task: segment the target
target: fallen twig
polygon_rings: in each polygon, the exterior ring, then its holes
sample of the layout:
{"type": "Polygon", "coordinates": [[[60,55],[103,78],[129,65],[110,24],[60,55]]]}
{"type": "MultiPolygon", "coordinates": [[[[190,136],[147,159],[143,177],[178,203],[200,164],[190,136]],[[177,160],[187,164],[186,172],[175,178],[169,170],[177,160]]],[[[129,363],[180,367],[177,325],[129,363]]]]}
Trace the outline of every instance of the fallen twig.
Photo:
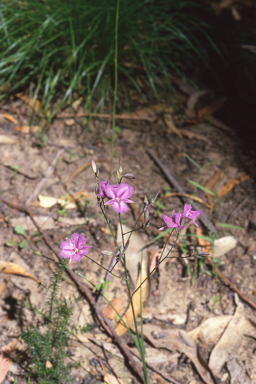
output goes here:
{"type": "MultiPolygon", "coordinates": [[[[168,180],[172,186],[176,188],[178,192],[184,195],[186,193],[185,192],[176,180],[170,173],[168,170],[160,160],[151,149],[148,149],[147,151],[149,155],[156,163],[165,175],[168,180]]],[[[199,219],[205,227],[210,229],[212,233],[213,232],[217,232],[214,226],[210,221],[204,212],[201,211],[199,218],[199,219]]],[[[191,204],[194,210],[199,210],[199,208],[196,204],[192,202],[191,204]]],[[[186,203],[190,202],[186,198],[182,197],[182,200],[186,203]]]]}
{"type": "MultiPolygon", "coordinates": [[[[86,117],[93,117],[105,119],[112,119],[114,115],[110,114],[106,114],[96,113],[86,112],[84,113],[65,114],[61,114],[57,115],[57,118],[67,118],[86,117]]],[[[126,114],[122,114],[120,115],[115,115],[115,119],[132,120],[139,120],[153,122],[155,121],[155,117],[145,116],[138,116],[126,114]]]]}
{"type": "MultiPolygon", "coordinates": [[[[137,364],[122,338],[118,336],[112,326],[107,320],[106,318],[98,308],[96,304],[96,301],[87,287],[79,281],[77,275],[74,271],[70,269],[66,269],[66,271],[69,276],[75,283],[80,292],[84,295],[91,307],[94,311],[101,325],[110,337],[114,338],[121,351],[125,356],[130,365],[136,373],[139,378],[143,383],[143,374],[137,364]]],[[[62,260],[58,253],[55,250],[53,246],[50,241],[44,233],[44,232],[37,223],[33,215],[30,210],[22,207],[17,204],[11,203],[3,199],[1,199],[2,202],[15,209],[25,213],[29,216],[41,235],[42,235],[43,239],[48,247],[55,255],[59,260],[62,260]]]]}
{"type": "Polygon", "coordinates": [[[38,184],[33,192],[28,199],[25,204],[25,207],[28,208],[33,200],[35,199],[43,187],[45,183],[47,180],[47,178],[52,170],[61,154],[64,152],[64,149],[60,149],[57,153],[55,157],[50,165],[47,170],[44,177],[41,180],[38,184]]]}

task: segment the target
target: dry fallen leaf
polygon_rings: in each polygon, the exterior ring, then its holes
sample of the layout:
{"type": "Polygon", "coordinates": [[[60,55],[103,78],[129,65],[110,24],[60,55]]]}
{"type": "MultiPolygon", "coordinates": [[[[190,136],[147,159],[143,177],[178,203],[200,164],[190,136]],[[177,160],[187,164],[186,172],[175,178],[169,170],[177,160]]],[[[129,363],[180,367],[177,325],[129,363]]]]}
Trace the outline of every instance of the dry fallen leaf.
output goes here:
{"type": "Polygon", "coordinates": [[[188,332],[190,336],[192,336],[195,341],[199,339],[205,344],[207,345],[216,344],[227,325],[232,318],[232,316],[230,315],[223,315],[221,316],[217,316],[209,318],[202,322],[199,326],[188,332]]]}
{"type": "Polygon", "coordinates": [[[9,344],[1,347],[0,352],[0,383],[2,383],[3,382],[11,364],[12,364],[12,358],[14,355],[16,351],[16,347],[17,343],[18,342],[14,341],[9,344]]]}
{"type": "Polygon", "coordinates": [[[116,311],[120,314],[123,310],[123,305],[122,307],[121,301],[124,299],[121,297],[117,298],[115,298],[112,300],[111,301],[112,306],[109,305],[103,309],[102,313],[104,314],[106,318],[111,319],[115,319],[117,316],[116,311]],[[115,310],[111,307],[113,306],[115,309],[115,310]]]}
{"type": "Polygon", "coordinates": [[[156,348],[162,348],[173,351],[178,351],[185,354],[193,363],[197,371],[201,377],[203,381],[207,384],[216,384],[216,382],[212,375],[211,371],[200,355],[196,344],[193,338],[185,331],[175,327],[169,326],[150,324],[144,324],[143,329],[143,334],[150,342],[156,348]]]}
{"type": "MultiPolygon", "coordinates": [[[[198,243],[202,248],[202,252],[210,253],[209,254],[211,257],[212,255],[212,246],[210,242],[202,238],[198,237],[197,239],[198,243]]],[[[195,231],[197,236],[203,236],[203,231],[200,227],[196,227],[195,231]]]]}
{"type": "Polygon", "coordinates": [[[32,275],[24,268],[15,263],[6,261],[0,260],[0,272],[1,272],[9,274],[15,274],[20,275],[31,278],[38,283],[39,283],[39,280],[32,275]]]}
{"type": "Polygon", "coordinates": [[[248,375],[246,367],[243,361],[238,360],[237,358],[233,357],[227,363],[227,368],[230,374],[230,384],[251,384],[251,381],[248,375]]]}
{"type": "MultiPolygon", "coordinates": [[[[136,318],[139,315],[141,306],[141,302],[144,303],[146,297],[148,281],[145,281],[145,282],[142,286],[133,296],[133,303],[135,315],[136,318]]],[[[148,263],[147,258],[148,257],[144,256],[142,261],[141,270],[140,274],[139,274],[135,290],[139,287],[141,283],[148,275],[148,263]]],[[[123,316],[121,317],[129,328],[133,325],[133,313],[131,305],[131,303],[123,316]]],[[[127,332],[127,328],[121,323],[123,322],[119,322],[119,323],[115,329],[115,333],[116,332],[118,336],[122,336],[123,334],[127,332]]]]}
{"type": "Polygon", "coordinates": [[[104,378],[104,383],[109,384],[127,384],[122,380],[117,378],[113,375],[108,373],[105,373],[104,378]]]}
{"type": "Polygon", "coordinates": [[[38,195],[39,202],[39,206],[45,208],[50,208],[56,204],[59,204],[67,209],[74,209],[76,208],[76,204],[72,202],[69,202],[63,199],[49,196],[38,195]]]}
{"type": "Polygon", "coordinates": [[[245,175],[237,179],[231,179],[221,188],[217,191],[218,196],[220,197],[228,193],[234,186],[239,184],[244,181],[250,177],[249,175],[245,175]]]}
{"type": "Polygon", "coordinates": [[[13,144],[17,143],[17,139],[15,138],[3,135],[0,135],[0,144],[13,144]]]}
{"type": "Polygon", "coordinates": [[[209,362],[209,366],[212,370],[215,375],[220,376],[221,370],[225,363],[227,363],[232,355],[235,354],[237,349],[241,343],[243,335],[250,335],[255,337],[256,331],[255,324],[245,317],[244,312],[244,306],[239,299],[237,294],[235,294],[235,299],[237,306],[235,314],[229,322],[226,328],[218,342],[213,349],[210,356],[209,362]]]}
{"type": "Polygon", "coordinates": [[[12,116],[6,113],[2,113],[1,115],[0,113],[0,118],[2,117],[10,121],[14,124],[17,125],[18,123],[18,121],[12,116]]]}
{"type": "MultiPolygon", "coordinates": [[[[220,179],[221,175],[219,170],[217,170],[207,181],[204,185],[204,187],[211,191],[213,191],[213,190],[220,179]]],[[[211,205],[213,205],[212,200],[212,195],[209,195],[211,194],[205,192],[205,193],[207,197],[208,203],[211,205]]]]}
{"type": "Polygon", "coordinates": [[[164,116],[164,120],[169,129],[174,133],[180,138],[182,138],[182,135],[177,128],[174,123],[171,115],[169,114],[165,114],[164,116]]]}
{"type": "Polygon", "coordinates": [[[221,97],[209,105],[198,110],[197,114],[199,120],[203,120],[206,116],[211,115],[216,112],[226,103],[226,99],[225,97],[221,97]]]}
{"type": "Polygon", "coordinates": [[[39,112],[41,103],[40,102],[39,100],[35,100],[35,99],[29,96],[25,95],[21,93],[17,93],[15,96],[26,103],[27,104],[36,112],[39,112]]]}
{"type": "Polygon", "coordinates": [[[39,126],[33,126],[25,125],[23,126],[15,126],[14,129],[19,132],[26,133],[26,134],[29,133],[35,133],[39,130],[39,126]]]}

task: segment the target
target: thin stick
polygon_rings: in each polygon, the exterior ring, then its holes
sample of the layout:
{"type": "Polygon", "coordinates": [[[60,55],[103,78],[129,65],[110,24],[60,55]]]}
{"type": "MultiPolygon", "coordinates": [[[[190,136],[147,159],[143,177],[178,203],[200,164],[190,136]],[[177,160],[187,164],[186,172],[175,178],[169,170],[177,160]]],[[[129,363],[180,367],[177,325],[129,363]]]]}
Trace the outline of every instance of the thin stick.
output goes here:
{"type": "Polygon", "coordinates": [[[25,207],[28,208],[33,200],[35,199],[43,187],[47,179],[61,154],[64,152],[64,149],[60,149],[57,153],[55,157],[50,165],[47,170],[44,177],[41,180],[38,184],[33,192],[28,199],[25,204],[25,207]]]}
{"type": "MultiPolygon", "coordinates": [[[[57,118],[67,118],[86,117],[93,117],[105,119],[113,119],[113,114],[104,114],[98,113],[84,112],[86,113],[68,114],[61,114],[57,115],[57,118]]],[[[117,119],[128,120],[147,121],[152,122],[156,119],[149,116],[138,116],[127,114],[116,115],[115,113],[114,118],[117,119]]]]}
{"type": "MultiPolygon", "coordinates": [[[[152,158],[162,171],[165,175],[171,185],[175,187],[178,192],[182,194],[185,194],[185,192],[176,179],[172,176],[168,170],[160,160],[151,149],[147,149],[147,152],[151,158],[152,158]]],[[[205,227],[210,229],[212,233],[213,232],[217,232],[214,226],[204,212],[201,211],[199,218],[199,219],[205,227]]],[[[196,204],[192,202],[191,204],[194,210],[199,210],[199,208],[196,204]]],[[[186,203],[190,202],[186,199],[186,198],[182,197],[182,200],[186,203]]]]}

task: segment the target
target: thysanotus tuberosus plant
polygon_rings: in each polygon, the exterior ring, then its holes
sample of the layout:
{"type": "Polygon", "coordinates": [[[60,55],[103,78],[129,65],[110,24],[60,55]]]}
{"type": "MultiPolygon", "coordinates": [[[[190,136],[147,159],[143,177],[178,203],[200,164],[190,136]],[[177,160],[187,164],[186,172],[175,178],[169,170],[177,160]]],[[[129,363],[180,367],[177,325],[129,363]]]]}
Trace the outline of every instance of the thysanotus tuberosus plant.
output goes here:
{"type": "MultiPolygon", "coordinates": [[[[148,383],[143,341],[143,324],[139,331],[135,315],[133,299],[134,294],[150,276],[163,261],[168,258],[179,237],[180,231],[184,226],[185,221],[188,220],[197,226],[195,220],[201,211],[192,211],[190,204],[185,204],[183,213],[173,211],[171,217],[163,214],[164,226],[158,231],[169,230],[169,235],[166,242],[166,246],[171,235],[176,232],[176,240],[168,253],[164,254],[165,246],[163,249],[155,268],[133,293],[131,290],[129,279],[129,273],[127,269],[126,252],[129,246],[131,237],[134,231],[147,228],[150,222],[150,206],[156,201],[158,193],[150,200],[145,196],[141,212],[127,238],[126,239],[123,230],[123,223],[122,216],[128,213],[128,204],[133,203],[132,197],[134,190],[133,186],[123,181],[125,179],[129,181],[136,177],[131,173],[122,174],[121,156],[120,159],[120,165],[117,174],[117,184],[109,184],[108,180],[99,182],[99,171],[95,163],[92,159],[92,166],[96,180],[96,187],[95,189],[97,200],[105,220],[116,245],[116,249],[101,252],[113,256],[114,266],[109,272],[115,276],[112,272],[117,263],[121,262],[123,266],[127,290],[134,317],[134,324],[136,332],[135,337],[130,333],[139,352],[143,366],[144,383],[148,383]],[[121,230],[122,239],[121,246],[117,241],[115,234],[115,230],[112,225],[109,216],[110,212],[109,208],[112,208],[113,214],[117,214],[121,230]],[[139,224],[142,216],[144,220],[142,225],[139,224]]],[[[79,262],[82,256],[86,256],[89,250],[90,246],[86,245],[86,238],[82,235],[75,233],[68,239],[61,244],[60,256],[69,260],[69,264],[74,261],[79,262]]],[[[117,314],[128,330],[129,330],[121,316],[117,314]]]]}
{"type": "MultiPolygon", "coordinates": [[[[150,225],[150,207],[156,201],[158,193],[150,199],[145,196],[140,214],[136,220],[129,234],[123,232],[123,217],[128,215],[129,204],[133,203],[134,188],[131,184],[135,176],[131,173],[122,174],[122,156],[120,160],[116,184],[110,184],[108,180],[100,181],[98,168],[92,159],[92,167],[96,180],[95,190],[97,201],[107,225],[114,240],[115,248],[110,250],[98,250],[103,254],[112,255],[113,267],[108,272],[115,278],[117,277],[125,281],[130,304],[132,309],[135,331],[135,335],[131,332],[123,317],[117,311],[116,313],[120,321],[127,329],[140,355],[142,361],[144,384],[148,384],[148,379],[143,337],[143,322],[139,328],[136,319],[133,298],[135,294],[155,271],[162,262],[168,258],[179,237],[182,228],[187,220],[197,226],[195,220],[201,212],[191,210],[191,205],[185,204],[183,212],[172,212],[171,216],[163,215],[164,224],[158,231],[167,231],[168,237],[154,269],[139,285],[132,293],[127,266],[126,254],[133,232],[139,230],[144,230],[150,225]],[[115,229],[110,218],[111,214],[117,215],[121,229],[122,241],[118,243],[115,229]],[[124,270],[124,278],[114,274],[116,263],[121,263],[124,270]],[[176,234],[176,238],[168,252],[164,252],[172,234],[176,234]]],[[[70,268],[68,264],[80,262],[82,257],[87,257],[99,265],[98,261],[92,259],[88,254],[91,248],[84,235],[74,233],[60,244],[60,257],[66,260],[57,263],[57,270],[48,289],[48,299],[46,311],[40,312],[44,319],[45,331],[43,332],[32,326],[28,327],[22,336],[28,346],[28,351],[31,358],[29,376],[34,378],[40,384],[56,383],[58,384],[70,382],[69,372],[72,365],[67,360],[67,343],[72,327],[70,323],[70,316],[72,312],[72,306],[65,299],[61,299],[59,294],[65,268],[70,268]]],[[[107,284],[104,280],[100,288],[95,285],[95,290],[111,305],[101,287],[107,284]]],[[[79,273],[81,277],[88,281],[86,277],[79,273]]]]}
{"type": "MultiPolygon", "coordinates": [[[[115,49],[115,37],[116,0],[78,0],[74,1],[62,0],[26,0],[2,0],[0,6],[0,76],[1,98],[7,94],[20,92],[29,88],[30,96],[41,101],[41,111],[48,114],[49,120],[64,105],[70,102],[74,96],[85,98],[85,108],[90,109],[93,95],[97,101],[94,109],[103,107],[106,97],[113,94],[113,61],[115,49]]],[[[137,89],[147,101],[151,92],[144,92],[136,78],[138,72],[147,90],[151,89],[153,95],[157,95],[158,85],[170,90],[170,70],[183,72],[188,64],[196,63],[196,58],[202,62],[205,58],[205,49],[208,39],[206,31],[208,27],[198,15],[202,5],[199,1],[175,0],[121,0],[119,13],[118,70],[122,77],[122,85],[126,84],[137,89]]]]}

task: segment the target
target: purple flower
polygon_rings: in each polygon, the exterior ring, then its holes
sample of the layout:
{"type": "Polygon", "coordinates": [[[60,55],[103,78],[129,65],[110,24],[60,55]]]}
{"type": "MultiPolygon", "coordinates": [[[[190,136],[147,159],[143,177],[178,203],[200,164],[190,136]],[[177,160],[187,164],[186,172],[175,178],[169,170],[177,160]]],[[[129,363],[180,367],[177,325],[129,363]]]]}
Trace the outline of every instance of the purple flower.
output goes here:
{"type": "Polygon", "coordinates": [[[185,218],[190,220],[194,225],[198,226],[194,220],[201,212],[200,210],[198,211],[193,211],[191,210],[192,206],[189,204],[185,204],[183,214],[181,216],[185,218]]]}
{"type": "Polygon", "coordinates": [[[99,193],[96,195],[99,197],[106,197],[105,189],[107,185],[109,185],[107,180],[103,181],[100,184],[99,189],[99,193]]]}
{"type": "Polygon", "coordinates": [[[80,262],[81,257],[87,254],[88,253],[88,249],[92,247],[90,246],[86,246],[86,238],[82,235],[77,234],[79,233],[73,233],[70,240],[66,237],[66,241],[62,242],[60,246],[61,250],[60,252],[60,256],[66,259],[69,258],[69,264],[73,261],[80,262]]]}
{"type": "Polygon", "coordinates": [[[165,215],[162,216],[164,221],[165,221],[166,225],[167,226],[162,227],[159,229],[160,231],[164,230],[168,228],[184,228],[184,227],[180,225],[180,223],[181,213],[175,213],[175,209],[172,214],[172,218],[169,217],[165,215]]]}
{"type": "Polygon", "coordinates": [[[134,190],[135,189],[128,184],[124,183],[117,185],[116,184],[110,185],[107,182],[104,187],[106,196],[111,199],[104,204],[108,205],[112,204],[112,207],[115,212],[123,214],[123,213],[127,212],[128,208],[127,204],[125,203],[133,203],[133,201],[128,199],[132,196],[134,190]]]}

